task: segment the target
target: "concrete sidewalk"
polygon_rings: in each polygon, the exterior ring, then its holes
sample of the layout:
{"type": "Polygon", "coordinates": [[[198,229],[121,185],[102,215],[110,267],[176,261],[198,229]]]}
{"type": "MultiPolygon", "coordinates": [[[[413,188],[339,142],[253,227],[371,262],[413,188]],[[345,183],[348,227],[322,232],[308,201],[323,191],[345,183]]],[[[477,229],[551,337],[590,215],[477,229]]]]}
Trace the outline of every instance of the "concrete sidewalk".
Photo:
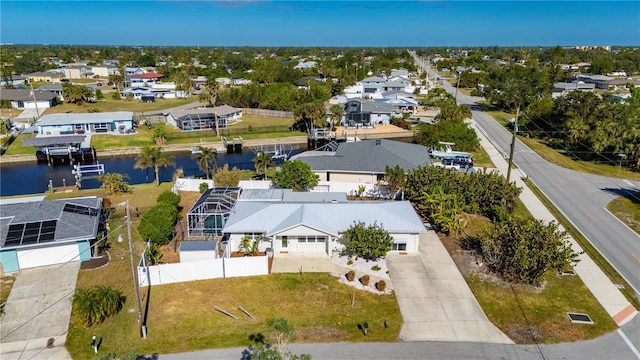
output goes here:
{"type": "MultiPolygon", "coordinates": [[[[619,290],[587,254],[574,239],[568,236],[573,250],[579,253],[580,262],[575,266],[574,270],[604,308],[619,326],[623,325],[633,319],[638,312],[626,299],[619,290]]],[[[522,173],[517,169],[512,169],[510,180],[515,182],[518,187],[522,188],[520,199],[535,218],[546,222],[557,221],[545,206],[521,179],[527,175],[522,173]]],[[[488,139],[482,129],[477,123],[473,122],[473,127],[479,137],[481,145],[488,154],[500,173],[506,176],[508,163],[505,158],[488,139]]]]}

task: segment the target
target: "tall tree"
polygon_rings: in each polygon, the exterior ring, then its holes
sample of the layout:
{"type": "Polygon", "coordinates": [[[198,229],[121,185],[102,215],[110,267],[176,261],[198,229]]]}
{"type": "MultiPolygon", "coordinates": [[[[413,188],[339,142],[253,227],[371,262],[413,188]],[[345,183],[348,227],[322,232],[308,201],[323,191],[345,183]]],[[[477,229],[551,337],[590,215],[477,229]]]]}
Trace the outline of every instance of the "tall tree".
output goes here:
{"type": "Polygon", "coordinates": [[[404,170],[397,165],[393,168],[387,165],[385,171],[385,180],[393,198],[397,195],[398,191],[400,191],[404,186],[406,178],[404,170]]]}
{"type": "Polygon", "coordinates": [[[311,166],[301,160],[287,160],[280,167],[280,171],[277,171],[273,179],[274,184],[282,188],[288,188],[294,191],[306,191],[316,186],[319,180],[319,176],[312,171],[311,166]]]}
{"type": "Polygon", "coordinates": [[[337,123],[339,125],[345,112],[343,107],[337,104],[330,106],[330,108],[331,116],[330,114],[331,124],[330,129],[333,130],[337,123]]]}
{"type": "Polygon", "coordinates": [[[139,155],[138,155],[136,163],[134,164],[134,168],[139,169],[145,169],[152,168],[154,169],[156,184],[159,185],[159,167],[167,167],[175,164],[174,158],[171,154],[163,152],[162,148],[152,146],[143,148],[139,155]]]}
{"type": "Polygon", "coordinates": [[[198,165],[200,169],[206,173],[207,179],[210,179],[211,172],[215,172],[217,169],[217,161],[216,159],[217,153],[215,149],[202,146],[195,148],[199,150],[192,154],[192,158],[197,159],[198,165]]]}
{"type": "Polygon", "coordinates": [[[266,181],[267,177],[267,172],[268,168],[275,165],[271,154],[266,153],[260,149],[252,161],[254,164],[257,173],[259,176],[260,171],[263,170],[264,178],[266,181]]]}

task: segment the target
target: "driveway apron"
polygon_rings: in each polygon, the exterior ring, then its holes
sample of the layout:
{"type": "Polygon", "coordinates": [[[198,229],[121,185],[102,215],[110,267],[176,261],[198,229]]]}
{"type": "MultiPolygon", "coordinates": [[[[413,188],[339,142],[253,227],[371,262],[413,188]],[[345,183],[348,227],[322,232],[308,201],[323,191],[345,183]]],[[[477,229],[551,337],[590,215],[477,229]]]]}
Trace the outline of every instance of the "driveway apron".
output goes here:
{"type": "Polygon", "coordinates": [[[433,230],[419,235],[419,254],[388,254],[386,258],[390,276],[403,317],[404,324],[400,334],[400,341],[453,341],[484,342],[508,344],[514,343],[490,322],[484,313],[457,267],[433,230]]]}
{"type": "Polygon", "coordinates": [[[80,262],[71,262],[63,265],[57,265],[21,270],[18,274],[6,304],[4,313],[0,319],[0,356],[3,360],[12,359],[71,359],[64,347],[71,313],[72,300],[80,267],[80,262]]]}

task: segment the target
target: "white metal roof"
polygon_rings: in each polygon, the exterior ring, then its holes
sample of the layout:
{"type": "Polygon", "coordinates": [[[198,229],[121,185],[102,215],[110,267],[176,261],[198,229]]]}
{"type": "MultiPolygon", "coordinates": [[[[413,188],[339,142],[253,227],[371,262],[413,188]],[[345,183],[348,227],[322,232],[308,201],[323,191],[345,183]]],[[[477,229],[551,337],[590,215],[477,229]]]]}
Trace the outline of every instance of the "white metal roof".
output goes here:
{"type": "Polygon", "coordinates": [[[116,112],[92,113],[65,113],[45,115],[35,124],[40,126],[47,125],[60,125],[75,124],[98,123],[102,123],[118,121],[132,121],[133,117],[133,112],[123,111],[116,112]]]}
{"type": "Polygon", "coordinates": [[[302,203],[298,204],[286,203],[254,202],[237,202],[235,207],[225,225],[222,233],[237,233],[264,232],[268,237],[297,226],[306,226],[331,235],[336,236],[350,227],[357,222],[362,222],[368,225],[376,223],[390,233],[419,233],[425,231],[424,225],[408,201],[369,202],[356,201],[345,203],[302,203]]]}

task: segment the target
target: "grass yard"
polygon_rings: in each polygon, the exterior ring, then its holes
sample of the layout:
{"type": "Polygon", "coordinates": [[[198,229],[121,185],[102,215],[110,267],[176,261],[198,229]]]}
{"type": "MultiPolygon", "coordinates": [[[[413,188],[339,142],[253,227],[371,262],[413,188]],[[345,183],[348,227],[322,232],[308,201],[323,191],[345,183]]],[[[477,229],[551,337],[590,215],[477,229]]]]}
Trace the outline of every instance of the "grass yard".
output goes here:
{"type": "MultiPolygon", "coordinates": [[[[544,285],[540,288],[524,285],[513,285],[479,271],[464,263],[470,260],[462,258],[456,253],[460,246],[457,240],[443,238],[445,245],[461,270],[471,289],[489,319],[516,343],[525,344],[534,342],[530,329],[537,335],[536,341],[540,343],[551,343],[568,342],[595,338],[616,329],[616,324],[602,307],[578,276],[559,276],[552,272],[546,275],[544,285]],[[571,324],[565,312],[587,313],[595,321],[594,325],[571,324]]],[[[473,215],[467,217],[468,223],[465,233],[472,236],[477,234],[490,222],[484,217],[473,215]]],[[[519,218],[533,218],[521,201],[518,201],[513,215],[519,218]]]]}
{"type": "MultiPolygon", "coordinates": [[[[269,336],[265,323],[266,319],[284,316],[295,328],[300,342],[355,341],[396,341],[403,321],[394,295],[377,295],[357,290],[355,307],[351,307],[350,295],[353,291],[329,274],[300,274],[295,273],[243,278],[218,279],[157,286],[153,287],[148,295],[149,305],[147,324],[149,331],[147,340],[141,340],[137,335],[136,313],[129,310],[134,307],[134,298],[129,292],[125,306],[120,313],[92,329],[83,329],[71,323],[66,345],[73,358],[89,358],[93,356],[87,344],[93,334],[103,339],[101,351],[124,353],[133,349],[139,354],[170,353],[203,349],[250,345],[249,335],[261,333],[269,336]],[[214,306],[218,306],[238,316],[240,320],[234,320],[214,310],[214,306]],[[364,321],[369,323],[368,337],[364,337],[356,326],[364,321]],[[238,310],[240,304],[257,318],[253,321],[238,310]],[[384,321],[388,322],[389,328],[383,328],[384,321]]],[[[122,265],[110,264],[103,269],[83,271],[79,277],[79,285],[110,283],[126,292],[131,286],[106,275],[115,271],[126,271],[122,265]]]]}
{"type": "Polygon", "coordinates": [[[34,138],[36,134],[21,134],[15,139],[7,149],[4,155],[35,155],[36,151],[35,146],[22,146],[24,139],[34,138]]]}
{"type": "MultiPolygon", "coordinates": [[[[91,144],[97,150],[114,149],[134,147],[141,147],[155,145],[153,140],[152,131],[145,126],[140,126],[136,128],[136,134],[120,135],[98,134],[93,134],[91,138],[91,144]]],[[[167,127],[168,130],[172,130],[167,127]]]]}
{"type": "Polygon", "coordinates": [[[515,342],[520,344],[534,343],[532,332],[535,336],[535,342],[542,343],[555,343],[576,341],[595,338],[615,330],[618,326],[602,307],[578,276],[560,276],[550,272],[545,278],[545,284],[541,289],[522,285],[512,285],[491,279],[483,279],[479,274],[472,274],[466,277],[468,284],[490,320],[501,330],[515,342]],[[571,324],[565,312],[587,313],[594,321],[594,325],[576,324],[571,324]]]}
{"type": "Polygon", "coordinates": [[[155,102],[150,103],[146,103],[136,100],[127,100],[123,99],[119,100],[112,100],[109,93],[105,95],[105,100],[93,103],[79,105],[75,104],[63,103],[47,109],[44,113],[46,115],[50,114],[71,112],[74,113],[87,113],[89,109],[97,108],[102,112],[127,111],[136,112],[145,112],[161,110],[194,103],[194,99],[159,99],[155,102]]]}
{"type": "Polygon", "coordinates": [[[491,160],[489,156],[485,150],[480,145],[476,150],[471,152],[474,162],[474,166],[479,167],[491,168],[495,168],[495,165],[491,160]]]}
{"type": "MultiPolygon", "coordinates": [[[[637,198],[633,199],[622,196],[614,199],[607,205],[607,209],[623,222],[637,233],[640,234],[640,202],[637,198]]],[[[635,195],[638,196],[640,192],[635,195]]]]}

